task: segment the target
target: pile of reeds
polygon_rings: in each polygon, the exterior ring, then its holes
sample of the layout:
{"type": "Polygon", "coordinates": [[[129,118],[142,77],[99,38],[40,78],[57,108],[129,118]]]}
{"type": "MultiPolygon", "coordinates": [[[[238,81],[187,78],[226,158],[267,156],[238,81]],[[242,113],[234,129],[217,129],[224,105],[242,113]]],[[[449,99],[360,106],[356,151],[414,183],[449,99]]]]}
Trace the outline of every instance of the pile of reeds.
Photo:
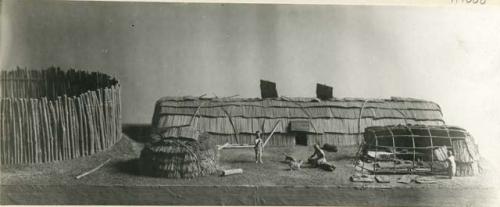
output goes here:
{"type": "Polygon", "coordinates": [[[179,139],[167,139],[163,139],[145,147],[142,151],[140,157],[140,169],[142,174],[158,177],[177,178],[192,178],[212,174],[216,172],[217,162],[217,156],[216,149],[212,148],[205,148],[200,142],[191,140],[179,139]]]}
{"type": "Polygon", "coordinates": [[[434,149],[433,150],[433,155],[435,160],[440,161],[445,161],[447,159],[448,155],[448,150],[446,146],[440,146],[434,149]]]}
{"type": "Polygon", "coordinates": [[[12,71],[0,71],[0,138],[1,164],[38,163],[65,160],[90,155],[109,148],[121,138],[121,114],[120,87],[118,81],[108,75],[102,73],[70,70],[64,71],[57,68],[50,68],[46,70],[33,70],[19,69],[12,71]]]}
{"type": "Polygon", "coordinates": [[[474,176],[480,173],[479,168],[480,170],[479,161],[480,157],[477,145],[473,142],[472,138],[469,133],[464,140],[456,141],[452,142],[455,157],[456,165],[456,176],[474,176]]]}
{"type": "Polygon", "coordinates": [[[455,176],[474,176],[479,174],[480,172],[479,168],[479,164],[478,162],[464,163],[457,162],[456,165],[456,169],[455,176]]]}

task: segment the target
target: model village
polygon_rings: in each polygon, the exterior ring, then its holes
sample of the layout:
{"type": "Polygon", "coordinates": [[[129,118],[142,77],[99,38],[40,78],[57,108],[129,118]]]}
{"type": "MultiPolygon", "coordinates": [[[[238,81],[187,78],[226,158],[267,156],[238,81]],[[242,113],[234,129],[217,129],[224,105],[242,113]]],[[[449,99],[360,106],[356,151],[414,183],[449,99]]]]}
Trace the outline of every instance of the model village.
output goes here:
{"type": "Polygon", "coordinates": [[[151,126],[121,126],[121,88],[117,79],[101,73],[51,68],[39,71],[21,69],[1,72],[1,158],[3,183],[22,183],[28,180],[54,180],[55,168],[64,173],[61,182],[73,182],[79,184],[94,182],[107,184],[122,183],[126,180],[134,185],[141,183],[192,184],[203,183],[236,184],[317,185],[378,186],[393,187],[427,185],[446,185],[464,177],[480,176],[485,168],[476,143],[472,135],[465,128],[447,125],[440,107],[437,103],[420,99],[393,97],[386,99],[336,98],[332,87],[324,84],[316,84],[316,96],[311,98],[278,96],[276,83],[264,80],[256,81],[256,89],[260,86],[261,98],[242,98],[237,95],[226,97],[203,94],[193,96],[173,97],[167,96],[155,101],[151,126]],[[24,169],[40,173],[41,178],[17,176],[24,169]],[[111,178],[118,173],[116,180],[111,178]]]}

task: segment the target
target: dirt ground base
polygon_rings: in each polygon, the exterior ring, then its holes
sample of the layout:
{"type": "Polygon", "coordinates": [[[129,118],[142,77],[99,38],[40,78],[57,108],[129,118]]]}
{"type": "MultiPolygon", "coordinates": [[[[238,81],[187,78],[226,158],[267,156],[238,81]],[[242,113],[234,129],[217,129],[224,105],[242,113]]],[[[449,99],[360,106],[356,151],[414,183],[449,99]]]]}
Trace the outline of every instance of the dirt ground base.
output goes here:
{"type": "Polygon", "coordinates": [[[2,204],[47,205],[93,205],[97,204],[104,205],[315,205],[368,206],[498,206],[498,200],[489,198],[487,189],[457,189],[453,190],[436,188],[431,190],[418,188],[400,189],[365,189],[305,186],[301,187],[267,186],[162,186],[81,186],[60,185],[52,186],[22,185],[20,186],[2,186],[2,204]]]}
{"type": "Polygon", "coordinates": [[[333,173],[314,168],[304,168],[298,171],[290,171],[287,165],[283,162],[285,153],[304,160],[313,152],[312,147],[303,146],[266,148],[264,152],[264,164],[255,164],[253,149],[234,149],[222,150],[219,155],[220,168],[226,169],[239,168],[243,169],[243,174],[234,175],[223,177],[216,175],[191,179],[168,179],[144,176],[139,173],[138,158],[144,143],[125,137],[111,149],[92,156],[61,162],[41,164],[0,166],[0,204],[85,204],[172,205],[347,205],[420,206],[424,205],[473,206],[496,206],[500,205],[499,188],[499,179],[495,179],[496,172],[487,172],[481,176],[469,177],[457,177],[451,180],[446,179],[442,176],[432,176],[437,182],[433,184],[397,183],[401,175],[389,175],[391,183],[353,183],[348,180],[354,172],[351,155],[354,148],[340,148],[338,153],[328,153],[326,158],[338,167],[333,173]],[[75,179],[76,176],[95,167],[109,158],[113,159],[101,169],[81,179],[75,179]]]}

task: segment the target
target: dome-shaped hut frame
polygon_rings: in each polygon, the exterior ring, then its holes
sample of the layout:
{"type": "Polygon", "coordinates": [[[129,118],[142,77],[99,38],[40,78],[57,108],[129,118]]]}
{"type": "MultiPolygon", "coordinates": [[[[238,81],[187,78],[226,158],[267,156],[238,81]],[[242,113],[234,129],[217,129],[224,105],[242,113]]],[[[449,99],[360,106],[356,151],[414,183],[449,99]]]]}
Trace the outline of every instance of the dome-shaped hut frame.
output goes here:
{"type": "Polygon", "coordinates": [[[366,128],[364,135],[364,142],[362,146],[362,156],[372,157],[377,164],[371,169],[375,173],[379,173],[390,172],[395,173],[404,171],[404,169],[398,169],[395,161],[393,166],[381,166],[378,161],[402,159],[411,162],[408,167],[410,173],[419,170],[426,173],[426,169],[421,164],[427,161],[430,172],[436,172],[440,170],[434,168],[436,163],[446,160],[447,156],[447,150],[453,151],[457,165],[457,176],[474,175],[478,173],[477,161],[479,160],[479,153],[471,135],[466,130],[459,127],[443,125],[441,126],[416,125],[391,125],[389,126],[375,126],[366,128]]]}

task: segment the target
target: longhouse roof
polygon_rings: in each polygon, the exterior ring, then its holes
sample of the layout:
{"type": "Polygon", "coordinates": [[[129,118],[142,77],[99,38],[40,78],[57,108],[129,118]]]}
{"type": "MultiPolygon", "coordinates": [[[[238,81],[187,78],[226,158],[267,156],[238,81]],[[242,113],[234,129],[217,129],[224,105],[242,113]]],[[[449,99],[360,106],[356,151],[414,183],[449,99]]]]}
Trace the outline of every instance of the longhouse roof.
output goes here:
{"type": "Polygon", "coordinates": [[[428,101],[409,98],[371,99],[347,98],[341,99],[319,100],[315,98],[287,98],[283,97],[274,99],[224,98],[167,97],[157,100],[153,122],[153,127],[158,129],[163,128],[169,128],[190,125],[195,127],[202,131],[221,134],[252,133],[258,130],[271,131],[277,120],[281,120],[276,132],[286,132],[290,121],[297,120],[308,120],[312,125],[308,133],[359,133],[358,126],[359,121],[361,130],[368,126],[398,124],[444,124],[441,110],[438,104],[428,101]]]}

